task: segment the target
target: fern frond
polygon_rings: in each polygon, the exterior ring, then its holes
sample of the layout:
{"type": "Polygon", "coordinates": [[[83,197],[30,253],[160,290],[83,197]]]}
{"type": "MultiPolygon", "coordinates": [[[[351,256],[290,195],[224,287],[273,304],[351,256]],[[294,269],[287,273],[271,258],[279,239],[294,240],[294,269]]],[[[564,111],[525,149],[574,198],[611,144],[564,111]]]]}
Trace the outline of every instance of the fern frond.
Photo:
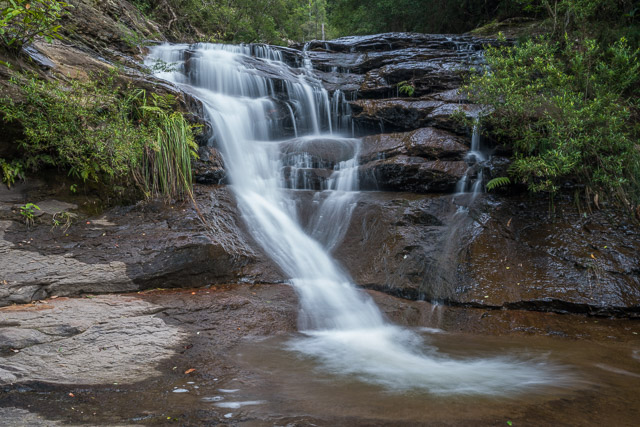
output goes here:
{"type": "Polygon", "coordinates": [[[512,184],[511,183],[510,179],[507,177],[496,177],[487,182],[486,187],[488,191],[491,191],[496,188],[508,185],[512,184]]]}

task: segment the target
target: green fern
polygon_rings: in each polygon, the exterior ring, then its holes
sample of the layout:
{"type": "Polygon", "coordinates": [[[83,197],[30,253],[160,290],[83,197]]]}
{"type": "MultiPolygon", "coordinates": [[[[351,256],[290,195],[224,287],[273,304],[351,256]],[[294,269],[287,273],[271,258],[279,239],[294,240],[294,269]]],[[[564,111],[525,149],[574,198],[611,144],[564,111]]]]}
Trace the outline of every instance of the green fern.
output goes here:
{"type": "Polygon", "coordinates": [[[510,178],[506,177],[496,177],[487,182],[486,187],[488,191],[492,191],[493,189],[497,188],[511,184],[510,178]]]}
{"type": "Polygon", "coordinates": [[[408,95],[406,96],[411,97],[413,96],[415,92],[415,88],[411,82],[406,81],[402,81],[397,84],[398,89],[398,93],[408,95]]]}

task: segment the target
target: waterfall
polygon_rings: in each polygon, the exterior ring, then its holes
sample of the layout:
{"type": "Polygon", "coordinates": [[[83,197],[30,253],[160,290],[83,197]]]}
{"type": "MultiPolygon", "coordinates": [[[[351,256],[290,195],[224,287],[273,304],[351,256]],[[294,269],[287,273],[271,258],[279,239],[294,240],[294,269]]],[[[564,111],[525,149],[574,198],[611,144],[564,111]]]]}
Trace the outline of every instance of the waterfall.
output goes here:
{"type": "Polygon", "coordinates": [[[439,353],[425,343],[420,335],[388,323],[369,295],[357,289],[350,278],[329,255],[344,236],[357,200],[357,160],[360,141],[331,134],[349,129],[348,112],[343,93],[336,94],[330,102],[326,91],[312,76],[312,63],[305,54],[302,69],[289,68],[276,50],[267,46],[254,47],[207,44],[192,45],[163,45],[152,48],[148,63],[160,60],[174,65],[173,69],[158,73],[159,77],[176,83],[202,100],[215,133],[214,138],[223,155],[226,169],[244,221],[255,239],[289,278],[300,299],[299,325],[302,335],[290,342],[288,348],[314,360],[330,372],[353,376],[391,390],[420,389],[439,394],[502,394],[559,381],[558,373],[546,363],[503,358],[458,360],[439,353]],[[333,167],[322,186],[317,208],[306,231],[297,220],[294,199],[297,188],[311,188],[303,173],[316,167],[333,167]],[[286,132],[278,116],[279,110],[294,122],[295,135],[286,132]]]}
{"type": "Polygon", "coordinates": [[[471,193],[472,202],[476,196],[484,191],[483,165],[487,160],[487,153],[482,150],[481,143],[481,134],[479,125],[475,124],[473,128],[470,151],[466,155],[465,159],[469,165],[464,175],[456,185],[456,194],[460,194],[471,193]],[[470,177],[475,177],[471,181],[470,177]]]}

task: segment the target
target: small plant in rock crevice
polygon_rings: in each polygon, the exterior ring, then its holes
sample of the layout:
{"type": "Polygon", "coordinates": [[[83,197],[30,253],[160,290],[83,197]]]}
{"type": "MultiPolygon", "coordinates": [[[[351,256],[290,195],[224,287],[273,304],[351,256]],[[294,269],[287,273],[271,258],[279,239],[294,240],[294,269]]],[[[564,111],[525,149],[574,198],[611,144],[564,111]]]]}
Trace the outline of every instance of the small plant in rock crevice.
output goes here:
{"type": "Polygon", "coordinates": [[[398,92],[399,94],[403,94],[409,97],[413,96],[415,92],[415,87],[412,82],[406,81],[402,81],[397,84],[398,92]]]}
{"type": "Polygon", "coordinates": [[[52,231],[57,228],[61,228],[63,232],[66,232],[72,224],[72,218],[76,216],[71,213],[64,211],[57,212],[53,215],[52,222],[53,224],[51,230],[52,231]]]}
{"type": "Polygon", "coordinates": [[[35,220],[35,211],[40,209],[38,206],[32,203],[28,203],[20,207],[20,214],[24,218],[26,225],[30,228],[34,224],[35,220]]]}

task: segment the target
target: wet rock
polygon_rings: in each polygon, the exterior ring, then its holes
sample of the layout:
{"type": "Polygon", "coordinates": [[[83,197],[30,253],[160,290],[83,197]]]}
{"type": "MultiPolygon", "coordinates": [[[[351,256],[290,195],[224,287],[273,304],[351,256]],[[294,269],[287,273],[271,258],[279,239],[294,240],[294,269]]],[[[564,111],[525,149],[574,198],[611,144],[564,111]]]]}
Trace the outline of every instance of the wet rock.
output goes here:
{"type": "Polygon", "coordinates": [[[640,262],[637,256],[640,251],[640,233],[637,227],[622,215],[612,212],[598,211],[582,216],[570,198],[559,197],[554,200],[554,212],[550,212],[548,201],[512,197],[484,204],[480,232],[473,236],[465,246],[460,262],[466,271],[467,279],[456,290],[453,301],[460,304],[489,305],[511,308],[585,313],[603,315],[640,316],[640,262]]]}
{"type": "Polygon", "coordinates": [[[435,127],[464,135],[468,131],[454,118],[454,114],[462,114],[468,117],[475,117],[484,110],[482,106],[470,104],[459,104],[428,100],[386,99],[384,100],[358,100],[350,103],[353,113],[353,118],[356,124],[364,129],[368,129],[373,133],[380,132],[381,127],[384,131],[407,131],[427,127],[435,127]]]}
{"type": "Polygon", "coordinates": [[[444,62],[431,60],[422,62],[406,62],[390,64],[368,72],[359,90],[358,95],[364,98],[383,98],[400,96],[398,84],[402,82],[409,82],[414,90],[413,96],[417,97],[435,92],[450,90],[459,87],[462,81],[459,71],[464,65],[459,62],[444,62]]]}
{"type": "Polygon", "coordinates": [[[439,159],[445,158],[452,159],[461,159],[468,150],[466,139],[445,131],[434,128],[422,128],[411,132],[403,133],[381,134],[364,137],[362,141],[362,148],[359,154],[360,162],[364,163],[375,160],[401,155],[439,159]]]}
{"type": "Polygon", "coordinates": [[[358,146],[358,140],[350,138],[334,138],[306,137],[285,141],[279,144],[281,154],[282,154],[284,165],[292,165],[296,162],[296,158],[303,155],[309,155],[310,167],[319,168],[327,168],[332,169],[337,163],[348,160],[354,157],[358,146]]]}
{"type": "Polygon", "coordinates": [[[483,164],[484,169],[487,173],[487,177],[489,180],[494,178],[501,177],[505,177],[509,175],[509,168],[512,163],[511,159],[507,157],[498,156],[494,155],[488,161],[483,164]]]}
{"type": "Polygon", "coordinates": [[[640,264],[636,255],[640,249],[640,231],[627,219],[602,210],[584,217],[575,208],[570,200],[555,200],[555,213],[550,215],[546,201],[515,197],[477,199],[471,209],[464,207],[471,195],[440,196],[403,193],[365,192],[360,195],[344,240],[333,253],[359,285],[405,298],[445,302],[453,306],[482,307],[491,310],[500,308],[627,317],[640,317],[640,264]]]}
{"type": "Polygon", "coordinates": [[[211,185],[218,185],[224,182],[226,175],[224,168],[224,164],[222,156],[218,150],[212,147],[199,147],[199,160],[195,162],[193,166],[195,181],[200,184],[211,185]]]}
{"type": "Polygon", "coordinates": [[[464,176],[468,166],[465,161],[426,160],[421,157],[412,157],[404,155],[398,155],[390,159],[386,159],[370,162],[360,167],[359,172],[360,185],[362,189],[370,189],[392,191],[406,191],[419,193],[436,192],[452,192],[460,179],[464,176]]]}
{"type": "Polygon", "coordinates": [[[455,36],[432,34],[406,33],[386,33],[381,34],[362,36],[350,36],[328,41],[321,41],[317,40],[307,43],[307,49],[312,50],[324,50],[338,52],[352,52],[385,51],[410,48],[411,47],[421,47],[439,49],[449,49],[455,51],[467,50],[468,51],[481,50],[483,44],[495,44],[496,40],[476,38],[469,36],[455,36]]]}
{"type": "Polygon", "coordinates": [[[434,286],[436,281],[445,288],[455,282],[456,262],[450,262],[450,249],[457,241],[455,229],[451,226],[456,219],[455,213],[458,207],[448,195],[424,195],[408,193],[364,192],[359,195],[357,204],[344,239],[335,251],[334,256],[347,270],[359,285],[409,299],[425,299],[425,289],[428,283],[434,286]]]}
{"type": "Polygon", "coordinates": [[[333,172],[329,169],[307,168],[298,168],[290,166],[283,167],[282,173],[284,181],[284,187],[289,189],[308,190],[321,191],[327,189],[327,181],[331,176],[333,172]]]}

